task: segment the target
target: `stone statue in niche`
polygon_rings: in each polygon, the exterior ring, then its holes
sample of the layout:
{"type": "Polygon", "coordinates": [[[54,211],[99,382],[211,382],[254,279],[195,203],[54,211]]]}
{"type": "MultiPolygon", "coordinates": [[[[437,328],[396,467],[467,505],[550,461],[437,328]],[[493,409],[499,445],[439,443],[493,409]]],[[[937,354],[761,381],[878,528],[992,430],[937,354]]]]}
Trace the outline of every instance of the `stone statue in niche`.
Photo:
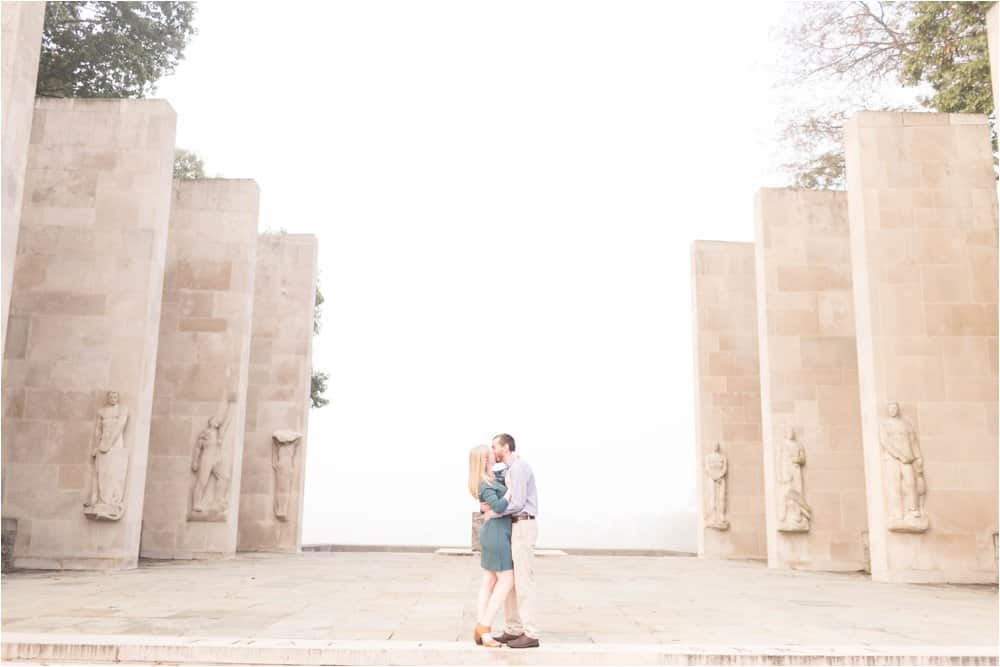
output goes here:
{"type": "Polygon", "coordinates": [[[120,519],[124,512],[124,499],[129,460],[129,452],[124,443],[124,432],[128,419],[128,409],[120,403],[120,394],[116,391],[108,391],[106,399],[106,405],[99,410],[97,418],[93,443],[90,452],[91,484],[88,498],[83,507],[84,513],[89,519],[115,521],[120,519]]]}
{"type": "Polygon", "coordinates": [[[231,449],[228,445],[233,410],[236,400],[235,394],[231,394],[220,416],[214,416],[209,419],[206,426],[198,435],[193,452],[191,467],[194,476],[190,510],[188,516],[188,521],[226,521],[232,462],[231,457],[231,449]]]}
{"type": "Polygon", "coordinates": [[[721,451],[721,445],[716,442],[713,452],[706,457],[704,464],[705,473],[712,483],[710,502],[706,523],[707,527],[726,531],[729,527],[729,523],[726,517],[727,501],[727,487],[728,461],[726,457],[721,451]]]}
{"type": "Polygon", "coordinates": [[[292,487],[295,474],[295,457],[302,435],[294,431],[288,430],[278,430],[273,433],[272,466],[275,472],[274,513],[277,519],[286,522],[289,509],[289,501],[292,494],[292,487]]]}
{"type": "Polygon", "coordinates": [[[900,415],[899,403],[888,403],[888,418],[881,422],[879,431],[883,465],[887,478],[887,500],[889,507],[888,527],[890,531],[916,533],[925,532],[930,525],[925,511],[926,489],[923,460],[915,430],[900,415]]]}
{"type": "Polygon", "coordinates": [[[806,461],[804,446],[795,438],[795,433],[793,427],[787,427],[780,451],[778,476],[779,486],[778,530],[782,532],[809,532],[811,525],[811,509],[805,500],[804,483],[804,468],[806,461]]]}

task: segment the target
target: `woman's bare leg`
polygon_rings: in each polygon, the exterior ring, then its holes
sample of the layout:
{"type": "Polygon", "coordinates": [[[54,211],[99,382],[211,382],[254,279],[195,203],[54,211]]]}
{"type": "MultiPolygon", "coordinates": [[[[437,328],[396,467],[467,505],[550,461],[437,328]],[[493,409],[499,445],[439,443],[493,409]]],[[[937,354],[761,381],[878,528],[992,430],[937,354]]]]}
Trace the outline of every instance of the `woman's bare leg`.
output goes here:
{"type": "Polygon", "coordinates": [[[477,623],[488,625],[481,620],[485,617],[488,604],[497,581],[497,573],[488,570],[484,570],[482,584],[478,595],[477,612],[477,623]]]}
{"type": "Polygon", "coordinates": [[[480,616],[479,623],[483,625],[491,626],[492,622],[514,585],[514,573],[512,569],[495,573],[496,583],[492,588],[492,592],[483,612],[480,616]]]}

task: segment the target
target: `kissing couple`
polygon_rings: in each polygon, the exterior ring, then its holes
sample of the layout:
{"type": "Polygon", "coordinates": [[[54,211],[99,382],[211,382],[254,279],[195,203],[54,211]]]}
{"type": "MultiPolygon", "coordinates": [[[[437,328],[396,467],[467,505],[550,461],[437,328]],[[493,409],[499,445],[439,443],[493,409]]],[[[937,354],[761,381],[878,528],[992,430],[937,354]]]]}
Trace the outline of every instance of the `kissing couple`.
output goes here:
{"type": "Polygon", "coordinates": [[[478,597],[477,622],[473,635],[476,644],[488,647],[532,648],[540,646],[534,612],[535,585],[533,564],[537,532],[538,501],[535,480],[531,467],[516,454],[515,440],[511,435],[503,433],[494,437],[491,446],[481,445],[470,450],[469,492],[479,501],[484,521],[480,531],[482,582],[478,597]],[[504,607],[505,628],[503,634],[493,637],[492,622],[502,603],[504,607]]]}

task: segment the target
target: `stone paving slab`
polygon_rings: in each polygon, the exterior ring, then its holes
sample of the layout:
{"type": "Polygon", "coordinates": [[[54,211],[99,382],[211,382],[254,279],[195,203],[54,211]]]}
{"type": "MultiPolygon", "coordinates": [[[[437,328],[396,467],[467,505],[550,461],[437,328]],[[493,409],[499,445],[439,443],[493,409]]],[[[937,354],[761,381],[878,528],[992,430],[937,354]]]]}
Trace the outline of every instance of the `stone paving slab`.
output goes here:
{"type": "MultiPolygon", "coordinates": [[[[149,562],[135,570],[116,572],[23,572],[2,576],[2,636],[33,634],[57,635],[266,638],[270,640],[429,642],[468,644],[474,624],[475,595],[481,575],[476,558],[412,554],[331,553],[241,554],[236,559],[195,562],[149,562]]],[[[957,646],[995,651],[998,628],[997,587],[875,583],[863,574],[836,574],[770,570],[761,563],[690,558],[591,557],[571,556],[537,559],[538,611],[545,651],[564,645],[660,645],[668,654],[672,647],[770,647],[769,651],[864,650],[911,652],[925,647],[960,656],[957,646]]]]}
{"type": "Polygon", "coordinates": [[[91,636],[10,634],[3,637],[3,661],[48,662],[138,663],[280,665],[717,665],[796,664],[803,665],[995,665],[997,658],[996,650],[983,647],[916,647],[900,650],[871,647],[848,647],[838,646],[795,648],[758,646],[746,647],[666,646],[658,644],[553,644],[530,650],[488,649],[457,642],[403,642],[348,640],[341,641],[252,639],[234,637],[196,638],[109,635],[101,637],[91,636]]]}

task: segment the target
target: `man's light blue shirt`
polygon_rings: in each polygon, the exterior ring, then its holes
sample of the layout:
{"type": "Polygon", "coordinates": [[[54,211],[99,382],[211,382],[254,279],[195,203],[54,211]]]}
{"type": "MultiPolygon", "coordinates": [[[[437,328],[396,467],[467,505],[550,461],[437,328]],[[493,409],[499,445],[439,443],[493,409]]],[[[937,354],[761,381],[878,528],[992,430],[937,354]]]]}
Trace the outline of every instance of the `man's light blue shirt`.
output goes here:
{"type": "Polygon", "coordinates": [[[511,494],[507,509],[502,516],[525,514],[538,517],[538,500],[534,474],[529,464],[520,458],[516,458],[509,466],[507,476],[508,484],[511,494]]]}

